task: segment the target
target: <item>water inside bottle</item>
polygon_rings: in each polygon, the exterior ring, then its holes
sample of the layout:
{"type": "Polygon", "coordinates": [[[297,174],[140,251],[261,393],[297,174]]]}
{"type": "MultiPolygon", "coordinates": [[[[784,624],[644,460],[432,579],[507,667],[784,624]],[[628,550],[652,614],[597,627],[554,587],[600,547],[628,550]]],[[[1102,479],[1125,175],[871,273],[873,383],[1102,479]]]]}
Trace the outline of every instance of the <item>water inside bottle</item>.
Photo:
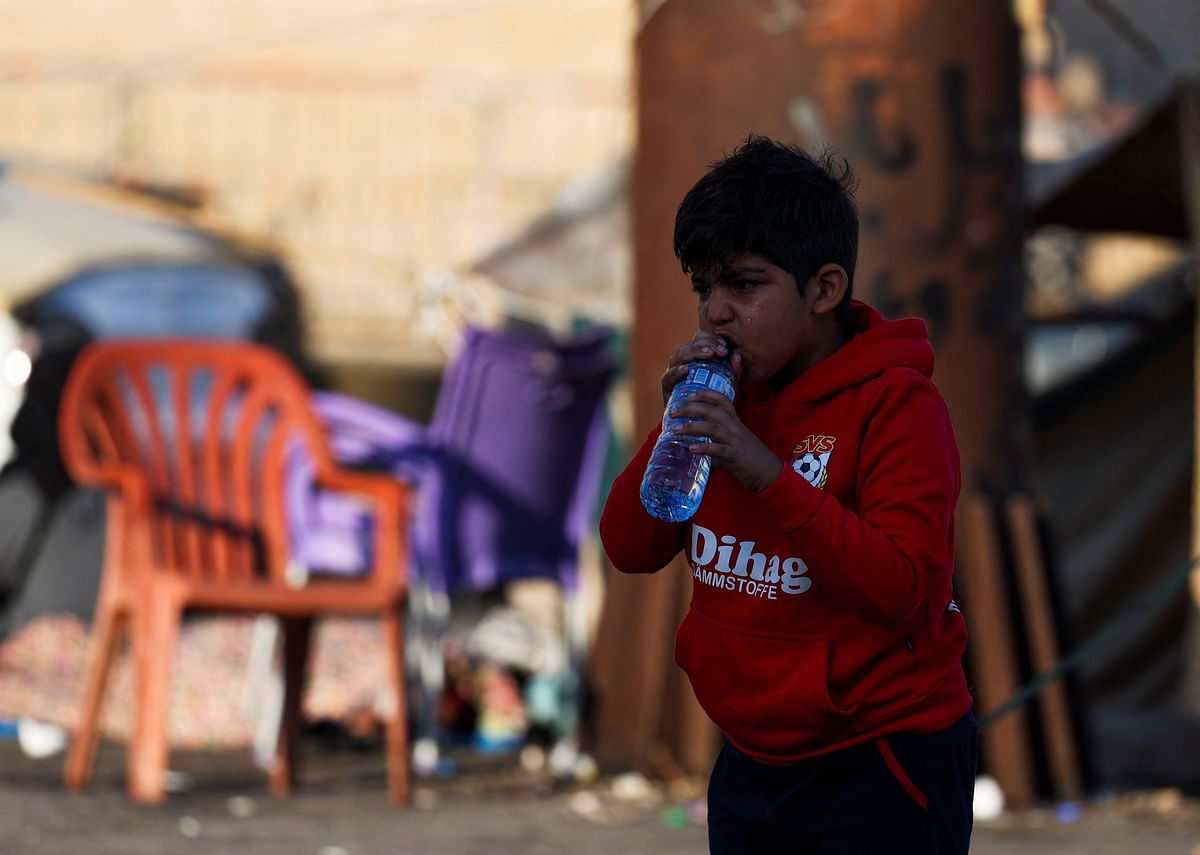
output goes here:
{"type": "Polygon", "coordinates": [[[694,439],[688,438],[661,437],[641,485],[640,498],[647,511],[654,517],[669,522],[681,522],[691,518],[699,507],[711,468],[711,457],[695,454],[688,450],[694,439]]]}
{"type": "Polygon", "coordinates": [[[693,364],[686,379],[675,387],[663,416],[662,431],[653,451],[640,488],[640,497],[643,505],[653,517],[669,522],[682,522],[692,517],[699,507],[711,470],[711,456],[691,452],[689,448],[697,442],[709,442],[707,437],[676,435],[679,428],[693,418],[669,416],[672,410],[702,389],[713,389],[732,399],[734,395],[733,379],[727,363],[716,361],[701,361],[693,364]]]}

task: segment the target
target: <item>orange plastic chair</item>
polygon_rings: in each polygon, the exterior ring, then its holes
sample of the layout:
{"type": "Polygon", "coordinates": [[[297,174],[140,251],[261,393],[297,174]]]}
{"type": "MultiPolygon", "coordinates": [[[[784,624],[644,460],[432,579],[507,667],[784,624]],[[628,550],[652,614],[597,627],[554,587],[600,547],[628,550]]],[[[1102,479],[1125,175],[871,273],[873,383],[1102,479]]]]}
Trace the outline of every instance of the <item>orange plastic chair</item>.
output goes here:
{"type": "Polygon", "coordinates": [[[345,471],[335,466],[311,409],[308,390],[292,366],[275,352],[253,344],[180,340],[100,342],[84,352],[69,377],[60,409],[60,444],[68,470],[79,483],[106,487],[110,496],[103,572],[78,720],[63,770],[67,787],[76,791],[88,785],[97,741],[98,720],[112,658],[128,630],[134,665],[134,725],[127,753],[127,789],[136,801],[157,802],[165,798],[168,687],[183,609],[265,613],[280,616],[283,629],[284,705],[270,787],[278,794],[289,793],[296,780],[301,703],[313,616],[329,613],[379,613],[383,622],[396,712],[387,726],[388,793],[397,804],[409,802],[403,638],[407,588],[405,529],[407,494],[392,478],[345,471]],[[321,486],[360,495],[375,506],[373,561],[368,573],[349,579],[305,579],[290,556],[282,492],[285,461],[302,446],[311,454],[321,486]]]}

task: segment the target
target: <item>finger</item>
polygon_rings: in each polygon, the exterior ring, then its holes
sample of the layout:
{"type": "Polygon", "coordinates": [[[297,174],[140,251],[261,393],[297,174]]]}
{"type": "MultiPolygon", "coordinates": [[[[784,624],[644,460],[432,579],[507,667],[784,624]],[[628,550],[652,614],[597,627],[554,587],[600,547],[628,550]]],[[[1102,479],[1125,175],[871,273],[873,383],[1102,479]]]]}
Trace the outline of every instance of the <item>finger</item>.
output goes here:
{"type": "Polygon", "coordinates": [[[700,419],[680,425],[674,432],[679,435],[700,440],[701,438],[706,439],[711,443],[733,446],[738,445],[737,438],[739,434],[734,428],[716,421],[708,421],[700,419]]]}
{"type": "Polygon", "coordinates": [[[732,407],[728,407],[719,401],[707,400],[698,400],[691,398],[673,408],[669,415],[673,418],[699,419],[717,422],[732,427],[741,425],[741,421],[732,407]]]}
{"type": "Polygon", "coordinates": [[[698,347],[703,349],[709,358],[718,358],[722,359],[727,358],[730,354],[730,347],[726,340],[712,333],[703,333],[704,338],[699,338],[695,340],[698,347]]]}
{"type": "Polygon", "coordinates": [[[688,370],[687,365],[680,365],[669,368],[662,376],[662,382],[665,387],[671,388],[687,376],[688,370]]]}
{"type": "Polygon", "coordinates": [[[722,434],[721,427],[713,423],[698,420],[691,421],[677,427],[673,431],[676,435],[692,438],[698,440],[702,438],[711,440],[714,434],[722,434]]]}
{"type": "Polygon", "coordinates": [[[693,401],[706,404],[717,407],[726,412],[733,413],[735,412],[732,401],[726,396],[714,391],[705,389],[699,391],[689,398],[689,403],[693,401]]]}
{"type": "Polygon", "coordinates": [[[674,368],[668,369],[663,375],[661,379],[661,386],[663,405],[666,406],[669,404],[675,388],[680,382],[686,378],[688,371],[686,365],[674,368]]]}
{"type": "Polygon", "coordinates": [[[689,344],[677,351],[672,356],[668,364],[673,367],[701,360],[714,358],[717,354],[716,345],[704,343],[700,344],[689,344]]]}
{"type": "Polygon", "coordinates": [[[679,363],[695,359],[696,354],[702,354],[706,352],[712,352],[715,347],[716,343],[699,332],[695,337],[678,348],[672,356],[672,361],[679,363]]]}
{"type": "Polygon", "coordinates": [[[736,420],[736,415],[711,402],[699,401],[690,398],[684,403],[672,408],[669,414],[672,418],[682,418],[712,421],[732,425],[736,420]]]}
{"type": "Polygon", "coordinates": [[[716,356],[724,356],[727,352],[727,346],[723,339],[710,332],[700,331],[691,340],[676,351],[669,360],[669,365],[673,366],[716,356]]]}
{"type": "Polygon", "coordinates": [[[724,339],[712,332],[703,330],[699,330],[694,334],[691,344],[707,347],[724,349],[726,345],[724,339]]]}
{"type": "Polygon", "coordinates": [[[708,455],[716,465],[726,466],[736,458],[734,447],[725,443],[711,441],[706,443],[695,443],[687,447],[690,453],[698,455],[708,455]]]}

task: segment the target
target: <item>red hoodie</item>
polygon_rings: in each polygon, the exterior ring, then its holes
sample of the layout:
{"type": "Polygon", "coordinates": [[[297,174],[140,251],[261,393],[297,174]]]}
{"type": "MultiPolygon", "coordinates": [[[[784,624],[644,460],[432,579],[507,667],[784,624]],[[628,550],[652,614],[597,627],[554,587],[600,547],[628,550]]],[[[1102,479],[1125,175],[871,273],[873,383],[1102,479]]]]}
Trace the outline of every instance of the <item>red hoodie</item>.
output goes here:
{"type": "Polygon", "coordinates": [[[715,467],[699,511],[688,523],[672,524],[652,519],[639,502],[639,485],[660,428],[656,428],[615,482],[599,525],[602,541],[613,565],[627,573],[655,573],[685,549],[693,575],[693,600],[676,636],[675,660],[688,674],[701,706],[738,749],[765,763],[786,763],[896,731],[928,732],[948,727],[972,706],[961,665],[966,637],[965,622],[952,598],[953,514],[960,486],[959,459],[946,405],[931,380],[934,358],[923,320],[887,321],[874,309],[855,300],[851,308],[852,338],[775,395],[765,388],[739,388],[735,406],[742,421],[787,464],[773,484],[751,495],[729,473],[715,467]]]}

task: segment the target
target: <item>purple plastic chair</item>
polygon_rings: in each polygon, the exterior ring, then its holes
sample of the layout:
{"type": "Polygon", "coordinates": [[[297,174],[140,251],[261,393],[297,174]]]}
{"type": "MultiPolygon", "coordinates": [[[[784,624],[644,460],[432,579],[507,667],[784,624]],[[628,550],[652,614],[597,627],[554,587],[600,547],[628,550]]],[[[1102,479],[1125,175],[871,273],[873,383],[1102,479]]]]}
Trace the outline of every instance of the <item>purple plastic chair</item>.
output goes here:
{"type": "MultiPolygon", "coordinates": [[[[436,710],[445,679],[441,645],[448,624],[450,596],[459,590],[488,590],[516,578],[551,578],[563,586],[568,667],[561,684],[563,715],[557,727],[560,740],[575,742],[586,653],[578,604],[580,543],[594,523],[601,471],[608,438],[606,394],[615,371],[609,329],[595,329],[565,341],[534,333],[470,329],[443,379],[431,424],[426,428],[371,404],[336,394],[317,394],[316,409],[328,428],[332,452],[342,465],[389,471],[417,486],[410,535],[412,554],[410,673],[414,677],[415,737],[437,746],[436,710]]],[[[371,517],[345,498],[311,492],[303,465],[296,465],[288,482],[296,555],[313,572],[350,573],[367,564],[371,517]]]]}

